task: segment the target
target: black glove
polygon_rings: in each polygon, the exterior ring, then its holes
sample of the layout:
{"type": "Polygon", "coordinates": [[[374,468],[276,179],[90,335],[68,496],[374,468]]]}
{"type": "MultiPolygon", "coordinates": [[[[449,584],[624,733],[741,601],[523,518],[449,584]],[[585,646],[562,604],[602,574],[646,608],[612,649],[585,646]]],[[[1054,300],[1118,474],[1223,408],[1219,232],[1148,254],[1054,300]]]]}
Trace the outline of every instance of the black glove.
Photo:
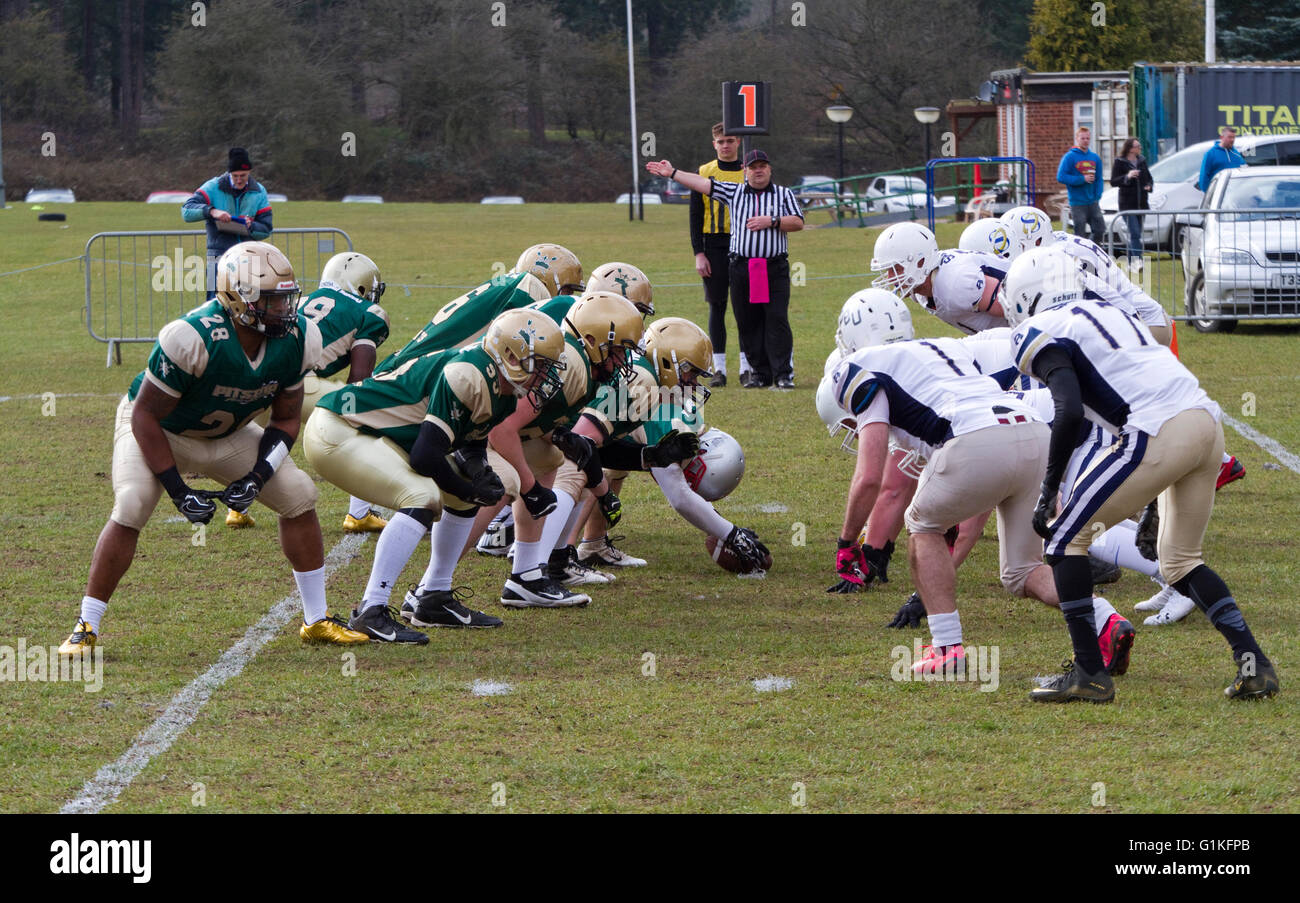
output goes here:
{"type": "Polygon", "coordinates": [[[863,557],[867,565],[865,586],[870,584],[874,578],[883,583],[888,583],[886,573],[890,557],[894,548],[894,543],[889,540],[882,549],[876,549],[865,543],[862,548],[863,557]]]}
{"type": "Polygon", "coordinates": [[[469,481],[473,482],[486,472],[491,472],[483,449],[472,449],[460,448],[453,453],[453,461],[469,481]]]}
{"type": "Polygon", "coordinates": [[[556,426],[551,434],[551,443],[565,455],[580,470],[585,470],[595,450],[595,443],[589,438],[576,433],[564,426],[556,426]]]}
{"type": "Polygon", "coordinates": [[[768,549],[758,538],[756,532],[751,529],[734,526],[724,541],[724,546],[748,566],[748,570],[760,570],[765,569],[765,563],[770,554],[768,549]]]}
{"type": "Polygon", "coordinates": [[[171,496],[172,501],[180,512],[189,522],[205,524],[209,523],[215,514],[216,508],[210,497],[210,493],[203,490],[194,490],[186,487],[184,492],[171,496]]]}
{"type": "Polygon", "coordinates": [[[465,500],[481,507],[489,507],[495,505],[505,494],[504,486],[499,476],[491,468],[486,468],[471,480],[473,491],[470,497],[465,500]]]}
{"type": "Polygon", "coordinates": [[[927,617],[926,611],[924,607],[919,593],[914,592],[886,626],[890,628],[900,629],[919,628],[921,620],[927,617]]]}
{"type": "Polygon", "coordinates": [[[1034,510],[1032,523],[1036,533],[1045,539],[1049,539],[1053,536],[1049,524],[1055,515],[1055,506],[1059,488],[1044,482],[1040,489],[1040,498],[1034,510]]]}
{"type": "Polygon", "coordinates": [[[688,461],[697,455],[699,450],[699,437],[693,433],[673,430],[668,433],[654,446],[647,446],[643,451],[643,463],[647,468],[668,466],[672,464],[688,461]]]}
{"type": "Polygon", "coordinates": [[[521,495],[527,510],[534,520],[541,519],[554,510],[557,504],[557,497],[552,490],[536,482],[532,490],[521,495]]]}
{"type": "Polygon", "coordinates": [[[1138,528],[1135,539],[1136,546],[1140,554],[1145,558],[1152,561],[1158,561],[1157,546],[1159,527],[1158,501],[1153,500],[1143,512],[1138,521],[1138,528]]]}
{"type": "Polygon", "coordinates": [[[251,472],[244,477],[231,483],[221,495],[221,499],[229,508],[242,514],[249,508],[264,485],[262,477],[255,472],[251,472]]]}
{"type": "Polygon", "coordinates": [[[597,497],[597,501],[602,513],[606,520],[608,525],[612,527],[618,523],[622,515],[621,502],[616,494],[611,490],[604,495],[597,497]]]}

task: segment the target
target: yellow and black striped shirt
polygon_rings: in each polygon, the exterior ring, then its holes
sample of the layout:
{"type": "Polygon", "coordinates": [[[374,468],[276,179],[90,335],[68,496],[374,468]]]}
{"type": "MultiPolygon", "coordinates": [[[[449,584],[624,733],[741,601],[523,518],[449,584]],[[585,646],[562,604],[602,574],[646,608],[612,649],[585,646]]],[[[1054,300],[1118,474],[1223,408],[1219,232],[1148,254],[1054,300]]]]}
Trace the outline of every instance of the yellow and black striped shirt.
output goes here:
{"type": "MultiPolygon", "coordinates": [[[[693,253],[703,253],[707,244],[712,247],[725,247],[729,244],[730,215],[727,205],[718,200],[706,197],[697,192],[692,192],[690,200],[690,230],[693,253]]],[[[723,162],[715,159],[699,167],[699,174],[722,181],[740,183],[744,181],[744,170],[741,161],[723,162]]]]}

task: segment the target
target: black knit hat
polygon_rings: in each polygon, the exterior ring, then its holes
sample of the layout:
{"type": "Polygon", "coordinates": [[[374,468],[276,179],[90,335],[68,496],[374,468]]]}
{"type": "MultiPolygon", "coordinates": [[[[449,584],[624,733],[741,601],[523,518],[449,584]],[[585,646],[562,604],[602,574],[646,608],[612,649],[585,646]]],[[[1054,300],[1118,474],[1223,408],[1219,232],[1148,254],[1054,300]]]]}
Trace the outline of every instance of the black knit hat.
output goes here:
{"type": "Polygon", "coordinates": [[[228,171],[232,172],[243,171],[248,171],[252,169],[252,164],[247,150],[241,147],[234,147],[229,150],[228,167],[228,171]]]}

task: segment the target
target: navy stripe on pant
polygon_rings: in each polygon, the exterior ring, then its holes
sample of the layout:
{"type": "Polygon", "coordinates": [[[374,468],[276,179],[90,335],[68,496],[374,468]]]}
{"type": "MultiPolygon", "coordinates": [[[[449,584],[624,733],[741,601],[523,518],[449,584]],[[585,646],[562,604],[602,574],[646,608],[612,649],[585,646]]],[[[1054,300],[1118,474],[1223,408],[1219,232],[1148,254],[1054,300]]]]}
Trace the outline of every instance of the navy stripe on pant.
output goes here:
{"type": "Polygon", "coordinates": [[[1094,515],[1122,483],[1138,469],[1145,454],[1147,443],[1147,434],[1139,432],[1125,434],[1098,466],[1078,480],[1060,514],[1052,525],[1052,536],[1046,545],[1046,555],[1063,556],[1070,543],[1082,530],[1087,529],[1094,515]]]}

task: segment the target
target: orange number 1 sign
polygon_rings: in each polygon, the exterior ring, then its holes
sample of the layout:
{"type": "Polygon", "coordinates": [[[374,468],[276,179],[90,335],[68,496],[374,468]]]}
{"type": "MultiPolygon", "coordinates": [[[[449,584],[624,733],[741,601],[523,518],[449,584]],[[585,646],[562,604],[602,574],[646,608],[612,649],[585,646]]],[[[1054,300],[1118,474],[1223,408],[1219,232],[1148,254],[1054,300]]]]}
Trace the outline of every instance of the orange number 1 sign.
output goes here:
{"type": "Polygon", "coordinates": [[[745,84],[740,86],[738,93],[744,98],[743,123],[745,127],[751,128],[756,126],[756,102],[755,102],[757,87],[755,84],[745,84]]]}

